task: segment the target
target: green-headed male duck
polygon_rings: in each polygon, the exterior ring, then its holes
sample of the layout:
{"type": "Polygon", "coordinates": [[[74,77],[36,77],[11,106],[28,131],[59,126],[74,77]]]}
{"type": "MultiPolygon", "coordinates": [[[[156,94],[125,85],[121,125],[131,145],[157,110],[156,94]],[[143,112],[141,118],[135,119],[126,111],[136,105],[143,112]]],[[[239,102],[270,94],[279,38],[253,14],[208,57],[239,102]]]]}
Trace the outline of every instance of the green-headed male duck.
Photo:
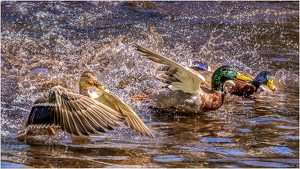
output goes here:
{"type": "MultiPolygon", "coordinates": [[[[274,78],[272,74],[268,71],[261,71],[256,77],[253,81],[249,83],[250,82],[235,80],[231,80],[227,81],[224,85],[230,88],[227,92],[231,93],[232,94],[245,97],[249,97],[253,94],[259,91],[274,91],[277,89],[274,84],[274,78]]],[[[212,76],[212,71],[217,70],[216,66],[212,65],[208,65],[200,62],[194,62],[190,67],[194,70],[201,74],[208,76],[206,77],[212,76]]],[[[252,76],[245,72],[242,73],[245,74],[245,75],[252,78],[252,76]]]]}
{"type": "MultiPolygon", "coordinates": [[[[162,90],[155,93],[151,95],[155,103],[155,108],[173,112],[196,113],[210,111],[220,108],[223,103],[225,95],[223,91],[223,84],[228,80],[238,79],[243,80],[252,80],[245,76],[240,76],[236,71],[234,67],[230,66],[223,66],[217,69],[213,74],[212,79],[211,77],[212,90],[204,87],[200,84],[206,80],[203,76],[192,69],[187,67],[184,67],[173,61],[167,58],[145,48],[139,45],[136,45],[137,50],[143,53],[149,59],[157,63],[168,65],[168,69],[160,71],[160,76],[158,79],[168,84],[168,88],[163,88],[162,90]]],[[[143,95],[138,95],[128,100],[139,100],[145,98],[143,95]]]]}

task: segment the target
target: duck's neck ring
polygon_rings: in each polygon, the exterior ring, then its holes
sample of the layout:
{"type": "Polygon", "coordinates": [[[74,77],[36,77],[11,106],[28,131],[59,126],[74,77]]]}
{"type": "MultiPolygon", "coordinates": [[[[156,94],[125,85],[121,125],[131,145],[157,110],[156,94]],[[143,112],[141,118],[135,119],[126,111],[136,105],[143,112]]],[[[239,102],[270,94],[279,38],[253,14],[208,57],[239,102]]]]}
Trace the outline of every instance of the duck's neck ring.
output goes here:
{"type": "Polygon", "coordinates": [[[212,84],[212,91],[217,93],[218,92],[223,92],[223,84],[224,84],[226,80],[229,80],[223,76],[221,76],[217,74],[213,74],[212,81],[211,80],[212,84]]]}
{"type": "Polygon", "coordinates": [[[257,88],[255,89],[258,89],[262,83],[258,81],[253,81],[252,84],[253,85],[257,88]]]}

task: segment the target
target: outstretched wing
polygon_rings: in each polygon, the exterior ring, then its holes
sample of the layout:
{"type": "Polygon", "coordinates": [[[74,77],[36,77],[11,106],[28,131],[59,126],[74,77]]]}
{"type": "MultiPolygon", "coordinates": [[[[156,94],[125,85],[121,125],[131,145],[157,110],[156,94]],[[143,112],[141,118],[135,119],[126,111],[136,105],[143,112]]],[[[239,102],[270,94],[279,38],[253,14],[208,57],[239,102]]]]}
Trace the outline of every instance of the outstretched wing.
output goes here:
{"type": "Polygon", "coordinates": [[[186,67],[184,67],[173,61],[167,58],[147,49],[139,45],[135,45],[138,51],[142,52],[146,56],[151,60],[158,63],[167,65],[171,66],[170,70],[175,71],[175,73],[171,75],[175,77],[172,77],[169,75],[168,81],[169,80],[173,78],[177,79],[171,82],[171,87],[169,87],[173,90],[181,90],[187,93],[195,94],[200,93],[200,88],[201,82],[205,81],[205,78],[190,68],[186,67]]]}
{"type": "Polygon", "coordinates": [[[154,138],[154,136],[150,130],[138,116],[128,105],[121,100],[120,101],[119,97],[107,90],[99,90],[95,92],[91,95],[95,98],[94,99],[101,103],[106,105],[111,108],[119,112],[123,115],[126,116],[125,119],[125,125],[129,126],[132,129],[141,135],[146,136],[152,138],[154,138]]]}
{"type": "Polygon", "coordinates": [[[36,100],[32,108],[30,113],[25,127],[35,127],[39,128],[52,127],[59,127],[63,130],[71,134],[77,135],[83,135],[88,136],[91,134],[97,134],[97,132],[105,132],[104,129],[109,130],[113,130],[112,127],[116,127],[120,126],[115,122],[123,122],[125,117],[125,116],[103,104],[83,95],[78,94],[69,89],[64,88],[60,86],[54,87],[48,92],[41,97],[36,100]]]}

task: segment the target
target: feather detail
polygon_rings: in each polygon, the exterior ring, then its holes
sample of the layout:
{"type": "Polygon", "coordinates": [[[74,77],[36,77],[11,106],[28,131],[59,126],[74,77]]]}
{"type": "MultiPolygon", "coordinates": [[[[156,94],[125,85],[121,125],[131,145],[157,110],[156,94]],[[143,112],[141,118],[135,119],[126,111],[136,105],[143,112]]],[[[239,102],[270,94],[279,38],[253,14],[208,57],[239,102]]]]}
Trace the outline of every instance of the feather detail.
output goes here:
{"type": "Polygon", "coordinates": [[[85,135],[94,134],[98,132],[103,132],[105,129],[112,130],[112,127],[116,127],[120,126],[115,122],[123,122],[125,117],[125,116],[114,110],[105,105],[85,96],[75,93],[69,92],[71,91],[60,86],[56,86],[37,100],[34,104],[31,111],[26,124],[26,127],[30,127],[45,128],[46,126],[53,125],[60,126],[62,130],[75,135],[85,135]]]}
{"type": "MultiPolygon", "coordinates": [[[[188,93],[193,94],[200,94],[202,93],[200,87],[201,83],[205,81],[205,78],[192,69],[190,68],[185,67],[165,57],[147,49],[139,45],[135,45],[138,51],[142,52],[149,59],[155,62],[173,67],[172,69],[176,69],[176,74],[175,72],[174,77],[178,80],[171,82],[172,87],[171,85],[170,89],[173,90],[181,90],[188,93]]],[[[168,78],[171,79],[171,78],[172,77],[168,78]]]]}
{"type": "Polygon", "coordinates": [[[95,100],[108,106],[121,114],[125,116],[125,123],[123,123],[135,131],[139,134],[144,136],[148,136],[149,137],[154,138],[154,136],[150,130],[138,116],[130,107],[116,96],[116,95],[112,93],[108,90],[101,90],[94,92],[100,97],[95,98],[95,100]],[[109,103],[110,104],[105,104],[107,103],[109,103]]]}
{"type": "Polygon", "coordinates": [[[154,136],[145,124],[140,119],[132,109],[131,109],[115,95],[103,90],[105,101],[103,102],[92,99],[98,96],[97,93],[93,93],[90,97],[89,87],[95,85],[100,86],[96,81],[93,73],[88,71],[82,74],[80,82],[80,95],[71,89],[67,89],[60,86],[54,87],[34,102],[24,129],[25,132],[27,128],[45,128],[51,126],[59,127],[64,131],[77,136],[83,135],[88,136],[96,134],[99,132],[105,132],[105,130],[113,130],[113,127],[120,127],[119,123],[123,123],[128,124],[131,128],[139,133],[139,134],[150,137],[154,137],[154,136]]]}

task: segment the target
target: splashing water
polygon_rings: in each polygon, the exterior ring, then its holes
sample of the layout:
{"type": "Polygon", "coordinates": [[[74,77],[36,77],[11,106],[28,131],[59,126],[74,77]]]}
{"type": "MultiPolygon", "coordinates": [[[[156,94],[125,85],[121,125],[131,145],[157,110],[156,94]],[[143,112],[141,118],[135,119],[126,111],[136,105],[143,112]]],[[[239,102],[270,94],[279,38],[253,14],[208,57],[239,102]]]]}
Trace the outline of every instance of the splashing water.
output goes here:
{"type": "Polygon", "coordinates": [[[101,2],[91,1],[89,2],[1,2],[1,27],[1,107],[1,166],[16,167],[28,166],[33,167],[162,167],[299,167],[299,38],[299,2],[101,2]],[[201,114],[188,115],[158,112],[148,108],[154,104],[151,100],[140,102],[130,102],[125,99],[137,94],[151,94],[166,85],[154,78],[155,70],[159,65],[140,55],[133,46],[134,43],[140,44],[181,64],[188,66],[191,61],[201,61],[217,65],[231,64],[241,71],[245,71],[255,76],[264,69],[273,73],[278,91],[255,94],[255,99],[248,99],[235,96],[227,96],[223,106],[218,110],[201,114]],[[123,125],[96,138],[75,137],[58,130],[56,136],[37,135],[20,137],[16,134],[25,124],[33,102],[52,87],[59,85],[77,90],[80,74],[87,70],[95,72],[100,82],[132,107],[157,137],[152,140],[139,136],[127,127],[123,125]]]}

